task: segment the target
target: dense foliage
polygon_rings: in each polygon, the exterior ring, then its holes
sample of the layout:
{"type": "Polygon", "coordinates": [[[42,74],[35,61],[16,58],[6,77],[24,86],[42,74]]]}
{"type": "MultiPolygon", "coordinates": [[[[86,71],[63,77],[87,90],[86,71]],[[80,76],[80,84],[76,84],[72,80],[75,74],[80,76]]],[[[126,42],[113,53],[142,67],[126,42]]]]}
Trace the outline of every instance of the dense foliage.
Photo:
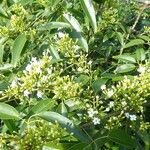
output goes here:
{"type": "Polygon", "coordinates": [[[150,12],[149,1],[139,0],[83,0],[0,0],[0,104],[0,149],[5,150],[100,150],[150,150],[150,120],[149,116],[150,110],[150,61],[150,12]]]}

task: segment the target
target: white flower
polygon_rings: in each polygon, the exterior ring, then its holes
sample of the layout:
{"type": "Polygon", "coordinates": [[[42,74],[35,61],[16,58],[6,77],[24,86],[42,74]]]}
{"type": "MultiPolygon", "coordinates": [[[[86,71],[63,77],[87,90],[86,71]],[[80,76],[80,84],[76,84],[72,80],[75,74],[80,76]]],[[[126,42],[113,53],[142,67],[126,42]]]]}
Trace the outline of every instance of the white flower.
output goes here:
{"type": "Polygon", "coordinates": [[[17,83],[18,79],[14,79],[16,80],[13,80],[10,86],[12,88],[13,88],[17,87],[17,83]]]}
{"type": "Polygon", "coordinates": [[[33,62],[37,62],[37,61],[36,57],[32,57],[31,61],[33,62]]]}
{"type": "Polygon", "coordinates": [[[39,91],[37,91],[37,96],[38,98],[42,98],[43,94],[43,92],[39,91]]]}
{"type": "Polygon", "coordinates": [[[48,74],[51,74],[52,73],[52,69],[48,68],[47,70],[48,74]]]}
{"type": "Polygon", "coordinates": [[[131,121],[135,121],[137,117],[135,116],[137,115],[130,115],[130,119],[131,121]]]}
{"type": "Polygon", "coordinates": [[[47,50],[43,51],[42,55],[43,53],[43,56],[47,56],[49,52],[48,48],[47,50]]]}
{"type": "Polygon", "coordinates": [[[102,89],[100,90],[105,90],[106,89],[106,85],[104,84],[103,85],[102,84],[100,88],[102,89]]]}
{"type": "Polygon", "coordinates": [[[100,119],[96,117],[94,117],[93,120],[94,125],[100,124],[100,119]]]}
{"type": "Polygon", "coordinates": [[[81,48],[77,45],[75,45],[72,47],[76,50],[80,49],[81,48]]]}
{"type": "Polygon", "coordinates": [[[80,66],[77,70],[78,72],[82,72],[83,70],[80,66]]]}
{"type": "Polygon", "coordinates": [[[95,114],[98,114],[98,111],[93,111],[95,110],[91,108],[88,110],[88,114],[90,118],[94,117],[95,114]]]}
{"type": "Polygon", "coordinates": [[[128,104],[124,101],[122,102],[121,103],[123,107],[127,105],[128,104]]]}
{"type": "Polygon", "coordinates": [[[31,70],[32,72],[32,65],[30,64],[29,63],[26,67],[26,71],[30,72],[31,70]]]}
{"type": "Polygon", "coordinates": [[[125,113],[126,118],[129,118],[130,116],[131,115],[127,112],[128,113],[125,113]]]}
{"type": "Polygon", "coordinates": [[[108,98],[112,97],[114,93],[114,91],[112,90],[108,90],[106,94],[107,94],[108,98]]]}
{"type": "Polygon", "coordinates": [[[35,71],[36,71],[36,73],[42,74],[42,71],[40,67],[37,67],[35,71]]]}
{"type": "Polygon", "coordinates": [[[112,101],[110,101],[109,106],[111,109],[114,105],[114,102],[112,101]]]}
{"type": "Polygon", "coordinates": [[[62,32],[58,32],[58,37],[60,38],[62,38],[66,35],[62,32]]]}
{"type": "Polygon", "coordinates": [[[48,80],[48,76],[45,76],[45,74],[42,78],[42,82],[43,80],[44,82],[48,80]]]}
{"type": "Polygon", "coordinates": [[[108,106],[105,110],[105,112],[109,112],[110,110],[110,108],[108,106]]]}
{"type": "Polygon", "coordinates": [[[29,96],[30,92],[27,90],[24,91],[24,96],[27,97],[29,96]]]}
{"type": "Polygon", "coordinates": [[[91,59],[88,63],[88,65],[91,65],[92,63],[91,59]]]}
{"type": "Polygon", "coordinates": [[[142,66],[141,66],[136,70],[140,73],[144,73],[146,70],[146,68],[142,66]]]}

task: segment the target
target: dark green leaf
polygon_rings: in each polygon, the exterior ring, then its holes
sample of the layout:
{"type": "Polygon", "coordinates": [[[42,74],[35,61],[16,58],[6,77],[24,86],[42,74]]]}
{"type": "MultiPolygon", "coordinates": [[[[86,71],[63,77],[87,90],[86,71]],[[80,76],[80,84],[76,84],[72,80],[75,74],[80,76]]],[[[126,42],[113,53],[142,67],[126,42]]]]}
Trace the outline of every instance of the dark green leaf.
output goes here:
{"type": "Polygon", "coordinates": [[[57,121],[62,127],[67,129],[70,133],[73,133],[75,137],[76,137],[80,140],[86,142],[90,141],[89,140],[89,139],[86,135],[86,134],[76,127],[75,126],[72,121],[65,117],[55,112],[50,112],[51,111],[47,112],[44,112],[39,114],[39,118],[40,117],[46,120],[51,122],[55,122],[57,121]]]}
{"type": "Polygon", "coordinates": [[[117,142],[116,143],[124,146],[130,148],[134,148],[135,150],[136,146],[136,143],[134,139],[128,134],[124,131],[119,129],[118,129],[111,131],[109,134],[109,139],[113,141],[113,142],[117,142]]]}

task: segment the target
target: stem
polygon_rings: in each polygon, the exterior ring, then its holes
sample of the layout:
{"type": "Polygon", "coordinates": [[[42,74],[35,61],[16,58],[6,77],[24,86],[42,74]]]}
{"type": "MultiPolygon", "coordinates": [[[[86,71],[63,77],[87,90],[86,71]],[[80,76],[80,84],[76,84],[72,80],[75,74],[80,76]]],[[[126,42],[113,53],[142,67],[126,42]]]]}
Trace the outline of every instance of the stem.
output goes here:
{"type": "MultiPolygon", "coordinates": [[[[137,24],[138,23],[141,16],[147,5],[144,5],[138,15],[133,25],[130,29],[128,34],[127,35],[125,39],[125,41],[124,45],[125,45],[125,44],[128,40],[131,34],[134,30],[137,24]]],[[[120,50],[120,55],[122,55],[124,48],[124,47],[123,45],[120,50]]]]}
{"type": "Polygon", "coordinates": [[[149,143],[145,143],[145,150],[149,150],[150,148],[150,147],[149,143]]]}

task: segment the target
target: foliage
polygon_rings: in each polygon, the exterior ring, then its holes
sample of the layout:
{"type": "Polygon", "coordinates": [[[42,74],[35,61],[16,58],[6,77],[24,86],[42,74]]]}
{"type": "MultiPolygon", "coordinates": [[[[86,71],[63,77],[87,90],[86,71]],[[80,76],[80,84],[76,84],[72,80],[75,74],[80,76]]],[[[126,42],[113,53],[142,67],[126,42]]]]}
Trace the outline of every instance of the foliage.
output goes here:
{"type": "Polygon", "coordinates": [[[40,149],[45,150],[51,149],[60,150],[78,150],[76,149],[88,150],[109,149],[107,150],[142,149],[149,150],[150,146],[150,121],[149,117],[150,109],[149,101],[150,93],[150,47],[150,13],[149,4],[143,1],[105,0],[40,0],[2,0],[0,3],[0,100],[0,149],[29,150],[36,150],[40,149]]]}

